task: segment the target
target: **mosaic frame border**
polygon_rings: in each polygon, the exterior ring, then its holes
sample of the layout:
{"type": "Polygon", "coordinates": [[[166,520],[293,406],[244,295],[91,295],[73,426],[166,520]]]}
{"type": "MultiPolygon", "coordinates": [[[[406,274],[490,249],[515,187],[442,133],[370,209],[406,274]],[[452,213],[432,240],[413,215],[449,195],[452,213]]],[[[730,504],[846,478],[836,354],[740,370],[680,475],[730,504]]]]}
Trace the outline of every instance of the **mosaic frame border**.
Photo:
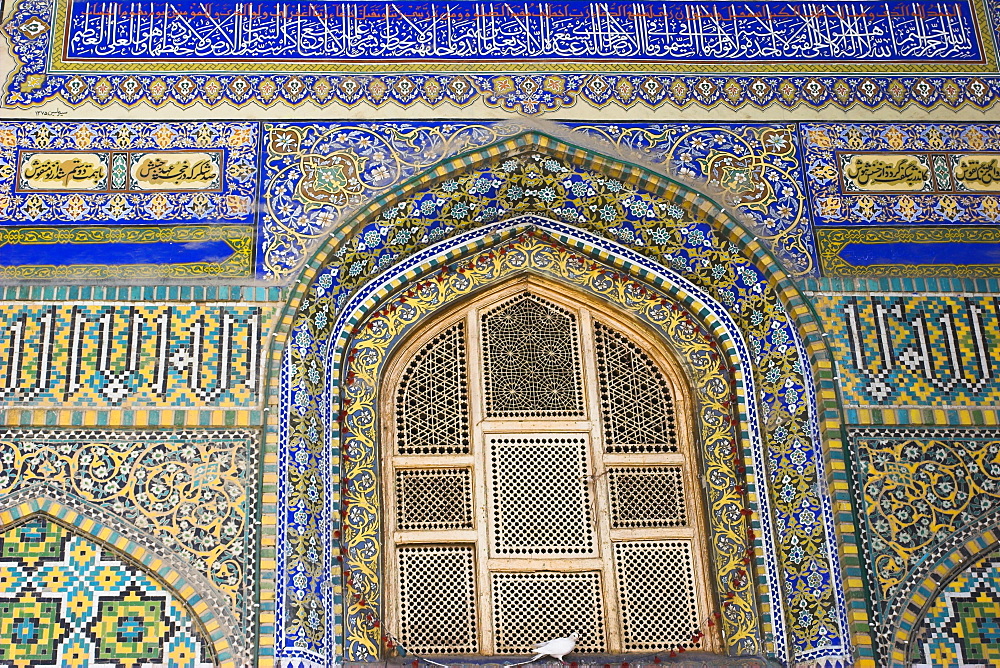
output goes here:
{"type": "MultiPolygon", "coordinates": [[[[542,267],[501,269],[499,258],[492,267],[504,272],[494,276],[484,276],[481,284],[468,292],[436,277],[445,274],[457,275],[462,266],[459,282],[479,272],[481,259],[493,255],[496,248],[535,242],[555,256],[575,257],[576,252],[601,268],[601,276],[622,288],[637,280],[658,299],[679,305],[689,317],[706,326],[709,332],[701,343],[705,346],[718,347],[729,357],[728,364],[738,370],[732,381],[738,389],[746,383],[752,388],[753,379],[739,373],[740,352],[745,359],[747,354],[733,334],[735,323],[725,323],[725,318],[692,294],[689,286],[680,286],[658,276],[661,285],[646,276],[636,279],[634,275],[644,273],[641,268],[597,247],[586,253],[588,242],[564,236],[568,231],[558,232],[558,225],[535,216],[528,216],[477,230],[463,239],[452,240],[440,248],[429,248],[437,252],[430,259],[414,258],[395,270],[391,277],[383,277],[354,299],[354,309],[346,309],[333,336],[327,354],[331,393],[346,399],[330,406],[331,413],[341,406],[349,406],[348,425],[352,417],[371,410],[377,400],[378,379],[386,360],[391,358],[396,345],[428,318],[434,318],[439,312],[455,308],[454,302],[472,294],[504,285],[525,276],[536,277],[552,285],[564,285],[576,292],[610,301],[617,297],[614,291],[602,291],[589,282],[579,282],[572,274],[542,267]],[[410,307],[415,311],[424,311],[413,318],[390,318],[387,313],[406,309],[407,298],[398,292],[404,284],[431,286],[438,282],[439,303],[410,307]],[[366,352],[362,364],[360,352],[353,362],[343,363],[344,353],[350,358],[360,345],[366,352]],[[386,347],[376,363],[374,348],[383,348],[372,340],[377,337],[386,347]],[[341,379],[352,376],[361,381],[355,385],[341,379]],[[401,327],[389,340],[385,333],[401,327]],[[676,299],[667,298],[666,293],[675,293],[676,299]],[[625,272],[618,275],[616,264],[625,272]],[[443,297],[445,288],[453,293],[443,297]]],[[[758,633],[784,635],[773,630],[772,624],[780,629],[783,621],[780,603],[760,605],[760,593],[773,589],[765,583],[779,581],[772,546],[759,537],[747,540],[756,548],[763,548],[764,555],[755,557],[758,580],[755,597],[750,581],[738,588],[727,584],[739,567],[734,563],[725,564],[716,552],[716,595],[736,589],[735,596],[725,607],[737,606],[740,610],[734,615],[722,614],[732,638],[730,648],[738,647],[737,642],[758,633]],[[759,604],[760,620],[755,619],[754,610],[759,604]],[[730,617],[742,618],[736,625],[730,617]],[[725,571],[717,569],[721,564],[727,567],[725,571]]],[[[356,526],[345,520],[341,526],[345,539],[347,563],[355,574],[377,573],[369,582],[345,577],[351,588],[361,593],[372,609],[379,609],[382,588],[380,555],[373,559],[361,556],[349,547],[372,538],[380,546],[384,532],[377,523],[381,512],[375,512],[375,526],[356,526]]],[[[746,485],[751,502],[759,499],[757,511],[750,518],[752,529],[763,530],[762,535],[770,535],[767,498],[761,494],[758,469],[762,467],[759,435],[751,436],[747,432],[755,432],[757,416],[752,402],[736,402],[740,404],[738,424],[743,427],[742,439],[746,444],[740,460],[747,459],[746,485]]],[[[356,486],[350,500],[378,510],[377,452],[351,455],[342,467],[344,482],[375,479],[372,488],[356,486]]],[[[365,628],[365,606],[352,605],[345,619],[346,642],[359,648],[346,654],[357,661],[364,645],[374,657],[381,653],[368,645],[373,630],[365,628]]],[[[343,448],[345,441],[377,444],[377,420],[370,424],[355,420],[355,427],[330,432],[330,440],[343,448]]],[[[639,300],[621,299],[612,304],[619,310],[641,320],[662,343],[672,350],[668,335],[641,310],[639,300]]],[[[735,467],[705,442],[702,457],[716,473],[738,482],[735,467]]],[[[761,648],[744,644],[740,653],[757,654],[761,648]]],[[[736,435],[724,429],[720,438],[736,439],[736,435]]],[[[708,382],[705,377],[690,380],[700,386],[708,382]]],[[[721,541],[732,542],[734,536],[720,537],[721,541]]],[[[705,405],[702,410],[714,411],[705,405]]]]}

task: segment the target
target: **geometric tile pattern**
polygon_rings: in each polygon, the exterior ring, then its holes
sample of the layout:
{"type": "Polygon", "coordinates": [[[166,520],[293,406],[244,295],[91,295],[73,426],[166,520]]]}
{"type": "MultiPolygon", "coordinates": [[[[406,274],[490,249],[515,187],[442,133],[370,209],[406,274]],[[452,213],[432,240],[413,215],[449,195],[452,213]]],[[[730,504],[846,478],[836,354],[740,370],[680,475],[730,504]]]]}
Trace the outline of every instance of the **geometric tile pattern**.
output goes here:
{"type": "MultiPolygon", "coordinates": [[[[31,487],[59,488],[76,501],[99,506],[170,547],[171,552],[201,573],[225,596],[237,619],[250,619],[256,555],[256,496],[257,444],[253,431],[153,431],[49,430],[0,428],[0,498],[31,487]]],[[[6,542],[0,551],[0,557],[20,563],[25,568],[32,568],[60,553],[61,545],[38,538],[25,538],[19,542],[6,542]]],[[[17,536],[24,526],[10,530],[17,536]]]]}
{"type": "Polygon", "coordinates": [[[953,666],[957,668],[969,668],[1000,665],[1000,551],[993,550],[970,565],[941,590],[932,601],[913,636],[911,648],[913,668],[931,668],[935,666],[953,666]]]}
{"type": "Polygon", "coordinates": [[[154,668],[167,665],[179,668],[209,668],[214,665],[204,635],[185,607],[170,592],[149,578],[145,573],[99,545],[47,519],[38,517],[0,533],[0,667],[13,668],[36,666],[131,668],[154,668]]]}
{"type": "Polygon", "coordinates": [[[271,310],[256,306],[222,304],[62,303],[52,305],[10,302],[0,305],[0,399],[9,405],[141,407],[251,407],[256,404],[260,369],[260,336],[271,310]]]}
{"type": "Polygon", "coordinates": [[[817,294],[813,301],[824,325],[834,357],[838,360],[839,380],[847,406],[978,406],[1000,404],[1000,371],[993,351],[1000,349],[1000,298],[986,295],[839,295],[817,294]]]}

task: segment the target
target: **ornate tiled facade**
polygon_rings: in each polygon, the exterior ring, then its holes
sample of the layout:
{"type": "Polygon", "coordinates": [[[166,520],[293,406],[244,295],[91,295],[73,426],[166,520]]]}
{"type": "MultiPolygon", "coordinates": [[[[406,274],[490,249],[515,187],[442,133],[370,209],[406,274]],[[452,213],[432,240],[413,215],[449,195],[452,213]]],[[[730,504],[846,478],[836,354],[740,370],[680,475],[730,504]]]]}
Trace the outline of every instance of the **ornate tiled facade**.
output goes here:
{"type": "MultiPolygon", "coordinates": [[[[679,276],[711,291],[712,298],[746,332],[755,332],[743,359],[751,361],[759,388],[753,409],[773,425],[764,436],[766,451],[759,460],[772,479],[790,475],[814,480],[822,466],[805,444],[816,438],[808,404],[811,388],[794,379],[804,372],[795,332],[787,328],[788,317],[758,269],[741,257],[734,240],[726,241],[721,228],[697,220],[710,220],[710,203],[683,203],[681,191],[675,190],[675,203],[661,200],[638,188],[657,190],[656,180],[624,182],[600,175],[602,168],[614,172],[614,163],[594,161],[587,167],[573,165],[573,157],[585,155],[540,136],[530,137],[525,150],[514,143],[486,150],[496,163],[486,171],[468,171],[449,178],[442,173],[432,190],[378,200],[380,222],[355,229],[351,240],[329,256],[329,264],[315,279],[307,302],[311,311],[288,333],[292,342],[288,380],[282,395],[289,398],[290,428],[287,437],[291,482],[301,481],[297,490],[284,492],[308,514],[287,529],[289,538],[312,546],[288,551],[293,570],[308,576],[289,588],[297,593],[307,584],[312,594],[284,594],[296,603],[288,629],[316,653],[328,651],[316,626],[332,627],[332,622],[302,623],[324,609],[322,579],[306,575],[320,572],[323,558],[314,528],[325,505],[338,499],[309,498],[307,492],[330,455],[323,452],[324,416],[342,410],[314,399],[330,392],[317,385],[327,368],[339,369],[344,362],[316,356],[328,341],[348,336],[330,328],[359,320],[359,308],[381,282],[365,284],[366,275],[403,275],[412,282],[431,268],[411,261],[396,269],[394,264],[417,252],[416,259],[434,257],[420,250],[450,237],[477,239],[477,228],[505,228],[501,221],[545,202],[565,223],[550,223],[572,235],[586,235],[586,248],[611,243],[605,253],[634,255],[636,263],[659,275],[679,276]],[[735,281],[728,290],[718,282],[728,275],[735,281]],[[531,152],[532,141],[549,147],[543,152],[531,152]]],[[[778,564],[786,579],[800,578],[812,601],[821,601],[831,573],[823,562],[837,552],[833,538],[823,538],[830,504],[811,482],[789,485],[790,495],[774,500],[778,531],[783,533],[778,564]]],[[[797,656],[835,653],[834,618],[817,615],[834,613],[834,599],[808,610],[803,597],[789,632],[797,656]]],[[[360,574],[371,572],[377,542],[347,526],[346,575],[364,599],[378,600],[378,582],[360,574]]],[[[346,628],[350,659],[374,655],[373,645],[367,644],[364,614],[346,628]]],[[[341,456],[353,460],[375,456],[363,450],[345,454],[341,443],[341,456]]]]}
{"type": "MultiPolygon", "coordinates": [[[[679,364],[691,385],[711,578],[697,623],[731,659],[813,666],[979,665],[993,662],[996,574],[1000,452],[1000,61],[998,0],[659,2],[442,3],[437,0],[290,2],[12,0],[0,21],[0,374],[0,666],[54,665],[330,668],[346,661],[415,660],[399,643],[383,481],[385,381],[414,336],[470,299],[528,276],[634,320],[679,364]]],[[[623,659],[628,663],[667,661],[674,650],[623,659]]]]}

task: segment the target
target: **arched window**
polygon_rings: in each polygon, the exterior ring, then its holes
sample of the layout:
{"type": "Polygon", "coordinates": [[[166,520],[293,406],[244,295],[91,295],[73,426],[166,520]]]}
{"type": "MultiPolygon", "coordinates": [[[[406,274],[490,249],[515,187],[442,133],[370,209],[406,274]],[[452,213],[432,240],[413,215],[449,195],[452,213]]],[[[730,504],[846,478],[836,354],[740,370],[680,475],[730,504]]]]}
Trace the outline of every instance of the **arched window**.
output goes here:
{"type": "Polygon", "coordinates": [[[405,646],[422,654],[525,654],[535,642],[579,632],[577,651],[609,653],[718,648],[712,635],[691,642],[710,610],[706,548],[690,394],[678,363],[639,327],[597,301],[574,300],[535,281],[524,280],[479,298],[431,325],[400,350],[389,370],[385,428],[386,552],[386,621],[405,646]]]}

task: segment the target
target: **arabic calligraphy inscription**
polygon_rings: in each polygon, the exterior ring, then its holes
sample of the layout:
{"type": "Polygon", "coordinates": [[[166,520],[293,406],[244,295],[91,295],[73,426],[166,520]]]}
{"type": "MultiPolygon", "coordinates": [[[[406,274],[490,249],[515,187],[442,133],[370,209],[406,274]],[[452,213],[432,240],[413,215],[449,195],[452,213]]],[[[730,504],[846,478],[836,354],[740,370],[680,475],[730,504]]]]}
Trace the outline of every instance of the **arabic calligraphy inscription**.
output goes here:
{"type": "Polygon", "coordinates": [[[914,192],[943,193],[981,192],[1000,192],[1000,153],[943,153],[917,152],[855,153],[839,152],[839,165],[843,193],[868,192],[895,193],[914,192]]]}
{"type": "Polygon", "coordinates": [[[222,188],[222,152],[215,150],[199,152],[187,151],[112,152],[108,151],[88,152],[69,151],[39,152],[23,151],[19,153],[17,192],[110,191],[138,192],[147,191],[175,192],[199,190],[220,192],[222,188]]]}
{"type": "Polygon", "coordinates": [[[22,152],[20,156],[17,185],[17,191],[67,191],[94,190],[103,191],[108,188],[109,160],[109,153],[59,152],[22,152]]]}
{"type": "Polygon", "coordinates": [[[208,61],[354,61],[562,59],[594,58],[645,61],[876,61],[911,62],[943,60],[976,63],[984,61],[976,30],[975,11],[970,1],[891,0],[875,4],[858,2],[806,3],[780,1],[641,2],[566,0],[559,2],[328,2],[309,4],[270,0],[245,3],[228,0],[206,4],[192,1],[135,3],[120,1],[93,3],[83,0],[68,0],[64,64],[113,59],[208,61]]]}

